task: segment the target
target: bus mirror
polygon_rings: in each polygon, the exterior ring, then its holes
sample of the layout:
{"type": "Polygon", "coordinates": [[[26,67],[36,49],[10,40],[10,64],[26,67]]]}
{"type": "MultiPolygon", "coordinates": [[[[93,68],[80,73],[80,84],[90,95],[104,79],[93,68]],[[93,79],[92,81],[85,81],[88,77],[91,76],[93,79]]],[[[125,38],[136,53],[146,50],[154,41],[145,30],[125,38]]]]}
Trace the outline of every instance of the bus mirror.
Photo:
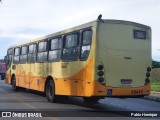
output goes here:
{"type": "Polygon", "coordinates": [[[7,66],[8,64],[8,58],[7,54],[4,58],[4,61],[7,66]]]}

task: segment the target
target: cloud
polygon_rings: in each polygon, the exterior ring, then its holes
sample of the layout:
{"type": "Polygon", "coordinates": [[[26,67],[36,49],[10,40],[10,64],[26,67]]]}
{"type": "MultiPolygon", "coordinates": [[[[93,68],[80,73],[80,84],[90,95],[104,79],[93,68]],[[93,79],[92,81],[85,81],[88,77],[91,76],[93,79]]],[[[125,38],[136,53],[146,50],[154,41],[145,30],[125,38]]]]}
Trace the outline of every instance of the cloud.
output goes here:
{"type": "Polygon", "coordinates": [[[29,39],[27,40],[39,37],[41,35],[31,34],[1,34],[0,37],[3,38],[12,38],[17,39],[15,38],[24,40],[29,39]]]}
{"type": "MultiPolygon", "coordinates": [[[[71,0],[31,0],[33,1],[25,0],[4,0],[2,4],[0,4],[0,42],[2,43],[8,42],[8,40],[12,41],[7,44],[12,44],[16,39],[23,41],[56,32],[72,27],[91,21],[97,19],[98,14],[102,14],[104,19],[119,19],[137,22],[151,26],[152,30],[152,52],[153,58],[160,60],[159,55],[159,51],[156,50],[160,48],[158,45],[160,40],[159,31],[159,27],[160,15],[159,17],[160,9],[160,1],[158,0],[103,0],[97,1],[99,0],[83,0],[79,1],[71,0]],[[4,40],[5,37],[5,42],[4,40]]],[[[2,51],[3,55],[6,53],[2,51]]]]}

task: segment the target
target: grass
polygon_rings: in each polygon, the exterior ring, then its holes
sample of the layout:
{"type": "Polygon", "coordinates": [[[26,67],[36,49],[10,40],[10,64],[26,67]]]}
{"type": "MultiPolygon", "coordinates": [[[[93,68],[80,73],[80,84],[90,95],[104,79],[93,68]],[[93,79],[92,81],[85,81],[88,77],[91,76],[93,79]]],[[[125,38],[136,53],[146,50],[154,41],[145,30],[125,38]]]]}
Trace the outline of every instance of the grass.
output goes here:
{"type": "Polygon", "coordinates": [[[153,91],[160,92],[160,68],[155,68],[157,69],[152,69],[151,78],[151,90],[153,91]]]}
{"type": "Polygon", "coordinates": [[[160,92],[160,81],[158,82],[152,82],[151,85],[151,91],[155,91],[160,92]]]}

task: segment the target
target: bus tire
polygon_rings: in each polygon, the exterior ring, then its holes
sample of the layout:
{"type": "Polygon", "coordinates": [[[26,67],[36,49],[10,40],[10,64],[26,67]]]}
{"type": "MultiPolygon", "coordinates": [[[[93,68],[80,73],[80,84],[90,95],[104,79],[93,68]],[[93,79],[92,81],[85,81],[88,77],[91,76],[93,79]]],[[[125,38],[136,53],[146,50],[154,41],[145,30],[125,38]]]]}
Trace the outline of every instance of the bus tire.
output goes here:
{"type": "Polygon", "coordinates": [[[19,88],[20,87],[16,86],[16,77],[14,75],[12,78],[12,89],[13,91],[17,91],[19,88]]]}
{"type": "Polygon", "coordinates": [[[53,81],[54,80],[50,80],[47,82],[46,89],[46,95],[48,102],[53,102],[51,103],[55,102],[55,85],[53,81]]]}
{"type": "Polygon", "coordinates": [[[97,103],[100,99],[101,98],[95,97],[83,97],[84,102],[89,103],[97,103]]]}

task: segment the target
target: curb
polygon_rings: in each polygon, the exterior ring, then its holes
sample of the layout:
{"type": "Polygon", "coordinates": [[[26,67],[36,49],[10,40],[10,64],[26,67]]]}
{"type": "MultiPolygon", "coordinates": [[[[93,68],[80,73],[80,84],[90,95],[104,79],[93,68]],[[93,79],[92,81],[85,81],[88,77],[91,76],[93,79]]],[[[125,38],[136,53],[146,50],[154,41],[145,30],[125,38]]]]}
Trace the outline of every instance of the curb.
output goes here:
{"type": "Polygon", "coordinates": [[[151,90],[151,94],[149,96],[145,96],[142,98],[148,100],[153,101],[160,102],[160,92],[152,91],[151,90]]]}
{"type": "Polygon", "coordinates": [[[151,90],[151,94],[159,94],[160,97],[160,92],[152,91],[151,90]]]}
{"type": "Polygon", "coordinates": [[[153,101],[160,102],[160,98],[152,96],[146,96],[142,98],[148,100],[153,101]]]}

